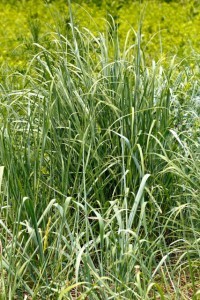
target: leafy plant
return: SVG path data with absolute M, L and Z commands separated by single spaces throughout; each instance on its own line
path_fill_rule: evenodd
M 185 129 L 185 124 L 177 124 L 176 115 L 181 123 L 183 114 L 198 113 L 187 101 L 189 97 L 192 104 L 199 95 L 199 75 L 183 62 L 178 64 L 174 59 L 167 63 L 162 60 L 146 62 L 141 39 L 141 29 L 128 33 L 122 48 L 118 28 L 112 17 L 105 31 L 97 36 L 87 28 L 81 30 L 75 23 L 70 9 L 69 20 L 69 34 L 66 38 L 60 31 L 54 35 L 54 46 L 50 48 L 35 42 L 34 56 L 24 74 L 18 73 L 9 76 L 1 86 L 0 145 L 0 172 L 1 199 L 0 244 L 0 279 L 1 299 L 157 299 L 186 299 L 197 298 L 199 293 L 199 236 L 200 232 L 199 215 L 199 141 L 192 138 L 199 133 L 191 124 L 189 133 Z M 196 79 L 195 87 L 188 88 L 192 79 Z M 194 56 L 194 61 L 198 63 L 198 56 Z

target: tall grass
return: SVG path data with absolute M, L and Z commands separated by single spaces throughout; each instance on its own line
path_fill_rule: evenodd
M 163 68 L 161 61 L 146 65 L 145 56 L 140 46 L 140 30 L 135 35 L 135 43 L 130 45 L 128 33 L 125 47 L 120 49 L 116 25 L 111 20 L 107 34 L 94 35 L 86 29 L 80 30 L 74 26 L 71 15 L 71 30 L 68 37 L 57 34 L 54 40 L 55 47 L 51 51 L 36 43 L 37 51 L 25 75 L 16 75 L 23 88 L 16 87 L 9 78 L 1 87 L 0 150 L 1 217 L 0 224 L 1 249 L 0 260 L 0 299 L 167 299 L 197 299 L 199 292 L 200 225 L 199 220 L 200 203 L 199 194 L 200 179 L 198 126 L 190 127 L 191 132 L 186 132 L 184 126 L 177 124 L 177 113 L 180 120 L 185 112 L 189 116 L 196 113 L 188 110 L 183 113 L 184 98 L 197 99 L 199 82 L 195 74 L 188 74 L 189 67 L 183 66 L 174 59 Z M 196 85 L 184 91 L 192 78 Z

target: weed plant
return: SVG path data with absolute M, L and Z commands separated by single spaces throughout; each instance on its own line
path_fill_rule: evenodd
M 199 76 L 187 66 L 177 63 L 175 59 L 163 68 L 161 60 L 147 65 L 141 45 L 140 27 L 135 36 L 136 42 L 130 46 L 128 33 L 124 48 L 120 47 L 117 28 L 112 18 L 108 26 L 107 33 L 95 36 L 87 29 L 79 30 L 74 24 L 72 15 L 70 15 L 71 32 L 67 37 L 60 34 L 55 35 L 54 47 L 50 50 L 35 42 L 37 53 L 30 63 L 26 73 L 9 76 L 1 86 L 0 119 L 0 163 L 1 209 L 0 232 L 0 299 L 173 299 L 197 299 L 200 292 L 199 281 L 200 243 L 200 200 L 199 119 L 198 110 L 190 104 L 195 102 L 198 108 L 199 86 Z M 196 55 L 195 64 L 200 60 Z

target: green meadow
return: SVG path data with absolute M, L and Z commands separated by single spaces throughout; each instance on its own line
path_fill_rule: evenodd
M 88 1 L 40 0 L 1 0 L 0 5 L 0 300 L 112 300 L 183 300 L 200 300 L 200 72 L 200 1 L 177 0 L 130 1 L 92 0 Z

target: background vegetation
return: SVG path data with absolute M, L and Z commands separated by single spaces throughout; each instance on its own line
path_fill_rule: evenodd
M 198 40 L 199 2 L 134 2 L 129 6 L 121 2 L 88 2 L 80 6 L 78 2 L 72 5 L 73 16 L 63 1 L 35 2 L 30 1 L 1 2 L 3 9 L 1 21 L 5 27 L 1 30 L 2 52 L 0 98 L 0 299 L 92 299 L 142 299 L 199 299 L 200 291 L 200 188 L 200 120 L 200 93 Z
M 110 13 L 117 22 L 122 45 L 130 27 L 137 31 L 137 27 L 140 13 L 143 17 L 142 36 L 143 49 L 146 55 L 153 59 L 160 57 L 164 59 L 169 56 L 176 54 L 181 57 L 187 57 L 191 52 L 198 51 L 200 44 L 199 30 L 200 26 L 200 5 L 199 1 L 141 1 L 113 1 L 106 0 L 102 1 L 73 1 L 73 7 L 76 24 L 79 28 L 86 27 L 94 33 L 105 30 L 105 19 Z M 26 62 L 33 53 L 33 42 L 42 44 L 47 47 L 52 47 L 50 33 L 59 30 L 63 35 L 67 34 L 69 20 L 68 18 L 66 1 L 62 0 L 52 1 L 33 0 L 25 1 L 1 1 L 0 6 L 0 45 L 1 49 L 0 62 L 9 65 L 9 66 L 22 72 L 26 69 Z M 136 37 L 133 35 L 133 42 Z

